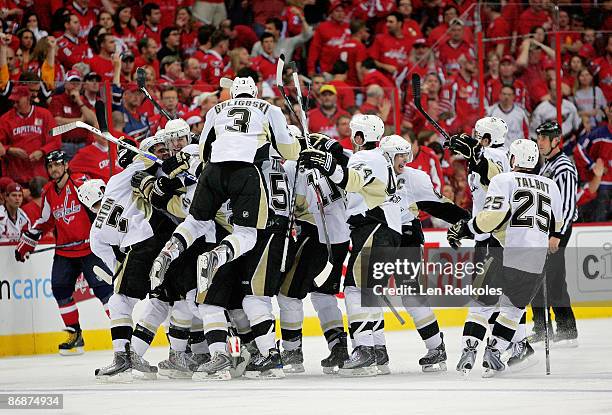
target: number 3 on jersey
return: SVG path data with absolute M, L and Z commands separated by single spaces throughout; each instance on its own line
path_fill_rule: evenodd
M 227 115 L 233 118 L 235 124 L 231 125 L 228 125 L 225 127 L 227 131 L 243 133 L 247 133 L 249 128 L 249 124 L 251 113 L 248 109 L 244 108 L 236 107 L 238 108 L 233 108 L 228 111 Z

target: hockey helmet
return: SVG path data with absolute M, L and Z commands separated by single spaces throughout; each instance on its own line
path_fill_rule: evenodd
M 94 206 L 103 199 L 106 185 L 104 181 L 100 179 L 92 179 L 84 182 L 77 190 L 77 194 L 79 201 L 83 204 L 90 210 L 95 213 L 98 213 L 99 207 Z
M 475 139 L 480 140 L 488 138 L 491 146 L 502 146 L 505 142 L 508 131 L 508 127 L 506 123 L 503 119 L 496 117 L 485 117 L 478 120 L 475 125 L 473 135 Z
M 253 98 L 257 98 L 258 93 L 258 89 L 256 84 L 252 77 L 236 77 L 233 81 L 231 86 L 230 91 L 231 98 L 235 98 L 240 95 L 244 94 L 248 95 Z
M 401 154 L 407 154 L 408 156 L 406 163 L 410 163 L 413 159 L 412 148 L 411 144 L 407 140 L 402 137 L 398 135 L 390 135 L 382 138 L 380 142 L 380 147 L 385 155 L 391 163 L 393 163 L 396 155 Z
M 122 168 L 126 168 L 127 166 L 131 164 L 136 154 L 135 152 L 122 146 L 118 146 L 118 155 L 117 162 Z M 121 141 L 128 143 L 135 147 L 138 146 L 136 142 L 130 139 L 122 138 Z
M 532 169 L 537 165 L 539 157 L 539 151 L 538 146 L 534 141 L 527 139 L 518 139 L 511 143 L 509 151 L 510 164 L 513 169 L 517 167 L 527 169 Z
M 173 155 L 191 142 L 191 133 L 189 125 L 185 120 L 178 118 L 167 122 L 164 129 L 165 133 L 166 146 Z
M 538 126 L 536 129 L 537 136 L 545 136 L 551 138 L 556 138 L 562 136 L 562 130 L 559 124 L 555 121 L 546 121 Z
M 350 122 L 351 134 L 351 139 L 355 145 L 362 146 L 366 143 L 371 142 L 378 142 L 384 133 L 385 126 L 383 120 L 379 117 L 375 115 L 369 115 L 360 114 L 353 116 Z M 356 142 L 355 137 L 358 132 L 362 132 L 363 137 L 362 143 Z
M 155 146 L 159 144 L 166 146 L 166 142 L 165 138 L 166 134 L 164 129 L 158 129 L 154 136 L 148 137 L 141 141 L 139 149 L 144 151 L 152 153 Z
M 68 160 L 67 155 L 61 150 L 56 150 L 49 152 L 45 157 L 45 164 L 47 165 L 51 163 L 58 162 L 62 162 L 66 163 Z

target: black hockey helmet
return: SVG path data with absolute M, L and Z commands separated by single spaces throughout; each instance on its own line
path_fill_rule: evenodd
M 137 154 L 135 152 L 124 147 L 118 147 L 118 159 L 117 161 L 120 167 L 125 168 L 130 165 Z M 134 141 L 130 139 L 123 138 L 122 140 L 134 146 L 134 147 L 138 147 L 138 144 Z
M 562 130 L 559 124 L 555 121 L 546 121 L 539 125 L 536 129 L 536 133 L 538 136 L 542 135 L 551 138 L 555 138 L 561 136 Z
M 45 157 L 45 164 L 47 165 L 54 162 L 61 162 L 66 163 L 68 160 L 67 155 L 61 150 L 56 150 L 49 152 Z

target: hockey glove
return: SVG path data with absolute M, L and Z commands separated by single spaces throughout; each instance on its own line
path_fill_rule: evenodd
M 329 177 L 336 171 L 336 162 L 331 154 L 315 149 L 308 149 L 302 151 L 300 154 L 300 163 L 307 169 L 316 169 L 323 175 Z
M 131 181 L 131 185 L 135 193 L 139 195 L 148 200 L 150 195 L 153 190 L 156 179 L 155 177 L 145 172 L 141 171 L 137 171 L 132 177 Z
M 16 250 L 15 248 L 15 259 L 19 262 L 24 262 L 34 250 L 41 236 L 41 232 L 26 231 L 21 234 Z
M 450 227 L 447 232 L 447 239 L 451 247 L 456 250 L 461 246 L 461 239 L 472 239 L 473 235 L 468 226 L 468 220 L 462 219 Z
M 482 148 L 478 141 L 474 138 L 466 134 L 462 133 L 463 134 L 456 134 L 450 137 L 450 139 L 444 145 L 449 148 L 451 152 L 462 155 L 465 159 L 471 162 L 476 163 L 481 153 Z
M 189 170 L 190 164 L 189 162 L 190 158 L 190 154 L 182 152 L 178 152 L 175 156 L 169 158 L 163 161 L 162 166 L 162 170 L 169 178 L 173 178 L 180 174 Z

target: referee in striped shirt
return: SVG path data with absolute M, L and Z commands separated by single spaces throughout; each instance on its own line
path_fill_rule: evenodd
M 565 256 L 564 250 L 571 235 L 573 222 L 578 218 L 577 204 L 578 175 L 575 165 L 561 150 L 562 129 L 556 121 L 546 121 L 536 129 L 538 148 L 545 162 L 540 170 L 540 175 L 550 178 L 558 185 L 563 201 L 563 227 L 559 233 L 551 233 L 549 241 L 550 253 L 546 262 L 547 303 L 554 310 L 557 332 L 553 339 L 555 341 L 562 341 L 575 342 L 577 337 L 576 321 L 571 307 L 566 281 Z M 534 334 L 529 340 L 538 341 L 543 339 L 545 327 L 545 311 L 543 307 L 543 293 L 541 289 L 533 301 Z

